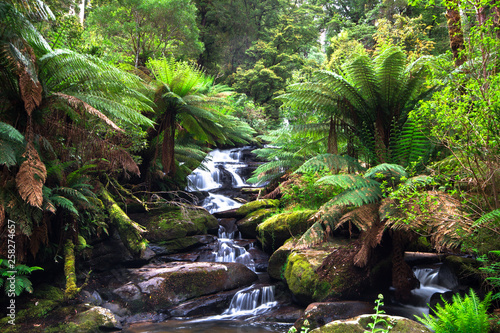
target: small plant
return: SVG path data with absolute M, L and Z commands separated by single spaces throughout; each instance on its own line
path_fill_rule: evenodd
M 18 296 L 24 291 L 31 293 L 33 292 L 33 288 L 31 282 L 26 275 L 31 274 L 32 271 L 39 270 L 43 270 L 43 268 L 35 266 L 31 267 L 21 264 L 14 267 L 10 267 L 8 260 L 4 259 L 0 259 L 0 287 L 4 285 L 5 294 L 11 297 L 15 294 L 15 296 Z
M 306 319 L 305 319 L 301 327 L 301 331 L 298 333 L 308 333 L 310 330 L 310 324 L 308 320 Z M 297 333 L 297 330 L 293 325 L 288 331 L 287 333 Z
M 371 317 L 373 320 L 373 322 L 369 323 L 368 326 L 372 331 L 364 331 L 370 333 L 387 333 L 391 330 L 393 326 L 384 318 L 379 316 L 382 314 L 385 314 L 385 311 L 380 308 L 384 305 L 383 300 L 383 295 L 379 294 L 377 299 L 375 301 L 375 309 L 374 307 L 375 313 Z
M 480 301 L 475 292 L 471 289 L 468 295 L 463 298 L 459 295 L 454 295 L 451 304 L 442 298 L 444 303 L 444 307 L 440 304 L 436 305 L 435 310 L 436 316 L 423 314 L 424 318 L 416 317 L 419 321 L 426 325 L 437 333 L 483 333 L 489 331 L 490 324 L 487 310 L 491 301 L 491 293 L 488 293 L 483 301 Z

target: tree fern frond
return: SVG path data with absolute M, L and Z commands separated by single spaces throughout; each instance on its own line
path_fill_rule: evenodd
M 17 129 L 10 125 L 6 123 L 0 121 L 0 140 L 7 140 L 21 144 L 23 144 L 25 140 L 24 141 L 24 137 Z
M 483 215 L 478 219 L 474 222 L 473 226 L 476 227 L 486 224 L 490 224 L 496 226 L 500 225 L 500 209 L 496 209 Z
M 369 169 L 364 175 L 366 178 L 377 179 L 380 174 L 384 179 L 389 179 L 393 178 L 398 182 L 402 177 L 407 178 L 408 174 L 405 169 L 401 166 L 397 164 L 383 163 Z
M 421 128 L 416 124 L 409 120 L 405 122 L 405 123 L 401 131 L 396 139 L 391 152 L 392 158 L 400 164 L 406 166 L 410 165 L 410 163 L 419 161 L 424 162 L 429 154 L 431 145 L 429 139 L 424 134 Z
M 52 202 L 55 206 L 56 206 L 66 210 L 76 215 L 77 216 L 79 216 L 78 210 L 76 209 L 74 204 L 72 201 L 65 197 L 58 195 L 54 195 L 50 198 Z
M 347 169 L 352 170 L 355 172 L 365 170 L 356 160 L 352 158 L 347 156 L 343 156 L 332 154 L 320 154 L 310 159 L 303 164 L 295 173 L 312 173 L 321 171 L 325 170 L 338 170 Z
M 347 189 L 369 188 L 371 187 L 380 188 L 380 183 L 372 179 L 362 177 L 364 176 L 349 174 L 338 174 L 336 175 L 324 176 L 317 181 L 316 184 L 321 185 L 332 185 Z
M 378 202 L 382 197 L 382 192 L 378 186 L 368 186 L 366 187 L 361 187 L 353 189 L 348 189 L 336 196 L 330 200 L 329 205 L 348 206 L 352 206 L 359 207 L 363 205 Z

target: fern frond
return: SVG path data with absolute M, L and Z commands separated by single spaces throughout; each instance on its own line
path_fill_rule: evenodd
M 22 199 L 31 205 L 40 208 L 43 203 L 43 185 L 46 179 L 46 169 L 44 164 L 40 159 L 34 147 L 28 145 L 26 153 L 27 159 L 22 163 L 16 176 L 16 185 Z
M 500 209 L 496 209 L 483 215 L 478 219 L 474 222 L 473 227 L 476 227 L 481 226 L 485 224 L 489 224 L 493 226 L 498 226 L 500 223 Z
M 353 172 L 363 171 L 364 169 L 356 160 L 352 158 L 347 156 L 343 156 L 332 154 L 321 154 L 312 158 L 307 161 L 298 169 L 297 169 L 296 173 L 313 173 L 318 172 L 326 170 L 325 169 L 330 171 L 346 169 L 353 170 Z
M 333 175 L 322 177 L 315 183 L 319 185 L 325 185 L 323 184 L 338 186 L 345 189 L 349 189 L 368 188 L 372 187 L 380 189 L 380 183 L 372 179 L 366 178 L 359 175 L 349 174 L 341 174 L 337 175 Z
M 369 186 L 367 187 L 361 187 L 353 189 L 348 189 L 336 196 L 330 200 L 329 205 L 348 206 L 352 206 L 359 207 L 368 204 L 379 202 L 382 197 L 382 193 L 379 186 Z
M 66 210 L 76 215 L 77 216 L 79 216 L 78 210 L 75 207 L 74 203 L 70 200 L 62 196 L 58 195 L 54 195 L 50 198 L 54 205 Z
M 364 175 L 366 178 L 377 179 L 379 175 L 386 179 L 390 179 L 394 178 L 398 182 L 402 177 L 407 178 L 408 174 L 404 168 L 397 164 L 393 164 L 383 163 L 369 169 Z

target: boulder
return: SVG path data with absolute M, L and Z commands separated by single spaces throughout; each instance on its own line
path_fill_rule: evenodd
M 114 294 L 128 304 L 132 312 L 143 311 L 164 311 L 187 300 L 223 291 L 227 291 L 249 285 L 257 279 L 257 275 L 245 266 L 238 263 L 183 262 L 173 262 L 156 265 L 151 264 L 138 269 L 129 269 L 130 282 L 114 290 Z
M 262 200 L 258 200 L 252 201 L 241 206 L 236 210 L 236 215 L 243 217 L 257 210 L 264 208 L 275 208 L 279 206 L 279 200 L 273 199 L 260 199 Z
M 284 280 L 284 273 L 286 266 L 287 260 L 289 255 L 293 250 L 296 243 L 291 239 L 287 241 L 286 240 L 285 244 L 278 249 L 270 256 L 268 264 L 268 273 L 270 277 L 276 280 Z
M 361 315 L 374 313 L 373 305 L 367 302 L 357 301 L 341 301 L 337 302 L 310 303 L 303 315 L 295 322 L 294 326 L 299 330 L 303 326 L 306 319 L 309 321 L 309 328 L 312 329 L 325 325 L 327 323 L 337 320 L 343 320 L 355 317 Z
M 237 222 L 237 227 L 241 234 L 242 238 L 246 238 L 253 239 L 257 238 L 257 232 L 256 230 L 258 225 L 264 221 L 264 220 L 272 215 L 276 212 L 276 208 L 262 208 L 248 214 L 242 219 Z
M 257 226 L 258 238 L 262 244 L 264 250 L 269 253 L 273 252 L 286 242 L 285 241 L 294 236 L 297 236 L 305 232 L 314 223 L 308 219 L 317 211 L 311 210 L 303 210 L 301 211 L 297 211 L 278 214 L 267 219 Z
M 289 255 L 284 273 L 285 280 L 290 290 L 298 302 L 305 305 L 315 302 L 344 299 L 359 299 L 364 292 L 370 287 L 370 283 L 368 270 L 355 267 L 353 263 L 353 259 L 360 247 L 359 243 L 342 239 L 335 239 L 335 241 L 328 242 L 312 248 L 303 250 L 295 250 Z
M 141 222 L 148 230 L 144 237 L 152 242 L 158 242 L 184 238 L 188 236 L 207 234 L 210 231 L 215 232 L 218 228 L 218 223 L 217 219 L 204 209 L 197 208 L 183 209 L 176 207 L 172 207 L 157 214 L 141 219 Z
M 368 326 L 369 323 L 373 322 L 371 315 L 362 315 L 351 319 L 334 321 L 315 329 L 311 330 L 310 333 L 363 333 L 371 330 Z M 433 332 L 423 325 L 415 321 L 403 317 L 383 315 L 379 315 L 379 317 L 383 318 L 394 327 L 389 331 L 392 333 L 430 333 Z

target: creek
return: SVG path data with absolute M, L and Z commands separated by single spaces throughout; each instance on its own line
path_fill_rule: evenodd
M 235 224 L 224 223 L 219 219 L 219 230 L 217 239 L 212 251 L 205 252 L 197 261 L 220 262 L 237 262 L 243 264 L 258 274 L 259 278 L 258 282 L 237 292 L 233 297 L 228 308 L 220 314 L 208 317 L 194 318 L 173 318 L 158 323 L 136 324 L 122 331 L 130 333 L 162 332 L 195 333 L 215 332 L 226 333 L 245 333 L 286 332 L 292 323 L 265 323 L 258 318 L 281 306 L 275 298 L 275 287 L 270 281 L 267 271 L 267 265 L 257 265 L 251 252 L 257 250 L 253 240 L 242 239 Z M 200 191 L 206 194 L 201 203 L 211 214 L 237 208 L 243 204 L 237 199 L 243 197 L 241 189 L 253 187 L 245 182 L 252 172 L 251 161 L 251 147 L 245 147 L 229 150 L 213 150 L 204 162 L 202 167 L 195 170 L 188 178 L 188 191 Z M 440 265 L 431 266 L 414 266 L 414 272 L 420 282 L 420 287 L 412 291 L 412 300 L 407 304 L 392 303 L 390 299 L 386 299 L 386 313 L 411 318 L 416 314 L 420 316 L 424 313 L 428 313 L 427 305 L 434 293 L 443 293 L 449 290 L 451 282 L 443 283 L 443 277 L 439 275 Z

